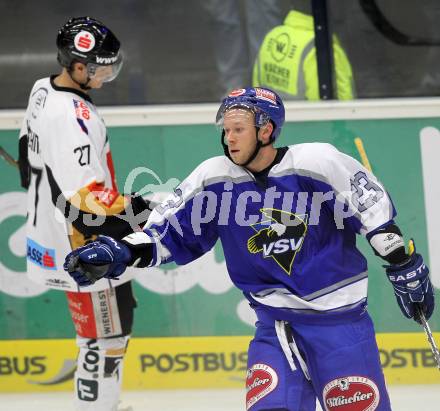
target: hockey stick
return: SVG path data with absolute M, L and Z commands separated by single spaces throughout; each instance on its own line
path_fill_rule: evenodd
M 433 336 L 428 322 L 425 317 L 424 313 L 419 305 L 416 305 L 416 313 L 424 329 L 433 354 L 435 360 L 438 367 L 440 371 L 440 353 Z
M 9 164 L 13 166 L 18 168 L 18 161 L 13 158 L 1 145 L 0 147 L 0 156 Z
M 434 359 L 440 371 L 440 353 L 433 336 L 428 322 L 420 306 L 415 304 L 416 315 L 420 321 L 420 322 L 423 327 L 432 351 Z M 369 161 L 361 138 L 357 137 L 353 140 L 358 150 L 363 165 L 370 171 L 372 171 L 371 165 Z M 409 250 L 410 255 L 414 250 L 412 241 L 410 241 Z
M 354 140 L 354 142 L 358 150 L 359 154 L 361 158 L 362 163 L 366 169 L 372 172 L 371 164 L 370 163 L 367 156 L 365 149 L 363 145 L 362 139 L 360 137 L 356 137 Z
M 417 37 L 404 33 L 397 29 L 385 16 L 377 4 L 377 0 L 360 0 L 360 5 L 363 10 L 372 23 L 380 33 L 390 40 L 397 44 L 405 46 L 440 46 L 440 39 L 436 38 L 433 39 Z

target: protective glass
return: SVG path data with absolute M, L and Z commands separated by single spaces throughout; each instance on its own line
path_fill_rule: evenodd
M 223 130 L 224 126 L 225 120 L 231 120 L 236 123 L 246 124 L 257 127 L 262 127 L 269 122 L 269 117 L 263 112 L 257 108 L 253 106 L 241 103 L 236 105 L 228 105 L 222 104 L 219 109 L 216 116 L 216 125 L 219 130 Z
M 100 65 L 92 63 L 87 64 L 87 67 L 89 78 L 101 82 L 109 82 L 115 79 L 118 75 L 122 67 L 123 63 L 122 56 L 119 56 L 117 61 L 110 65 Z

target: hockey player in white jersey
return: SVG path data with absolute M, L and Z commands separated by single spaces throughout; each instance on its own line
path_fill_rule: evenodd
M 120 194 L 117 188 L 106 129 L 88 92 L 92 89 L 97 89 L 117 76 L 122 64 L 119 40 L 105 25 L 92 17 L 71 18 L 59 31 L 57 36 L 58 60 L 63 69 L 60 74 L 38 80 L 32 89 L 19 140 L 19 161 L 22 184 L 28 191 L 27 246 L 27 272 L 31 279 L 48 287 L 66 292 L 69 307 L 76 330 L 79 350 L 77 368 L 75 375 L 75 405 L 77 410 L 116 411 L 120 393 L 123 360 L 132 326 L 135 304 L 129 275 L 117 281 L 103 281 L 87 289 L 81 289 L 62 269 L 65 253 L 96 238 L 97 234 L 105 234 L 120 238 L 135 230 L 139 222 L 145 222 L 148 214 L 148 204 L 139 197 Z
M 265 88 L 236 89 L 224 100 L 218 112 L 217 123 L 221 126 L 224 155 L 205 160 L 175 189 L 175 193 L 152 212 L 144 229 L 117 241 L 106 236 L 67 255 L 64 267 L 79 284 L 90 285 L 100 278 L 118 277 L 127 265 L 146 267 L 172 261 L 185 264 L 203 255 L 220 239 L 231 279 L 244 294 L 257 315 L 256 332 L 248 350 L 246 409 L 250 411 L 314 411 L 317 398 L 325 411 L 390 411 L 391 407 L 382 370 L 372 322 L 367 310 L 367 261 L 356 247 L 356 234 L 365 236 L 378 256 L 386 261 L 386 271 L 403 314 L 418 321 L 417 309 L 422 309 L 428 319 L 434 311 L 434 296 L 428 269 L 415 249 L 406 252 L 402 235 L 394 220 L 396 212 L 388 193 L 378 179 L 357 161 L 328 144 L 314 143 L 275 148 L 273 144 L 279 135 L 284 122 L 284 105 L 277 94 Z

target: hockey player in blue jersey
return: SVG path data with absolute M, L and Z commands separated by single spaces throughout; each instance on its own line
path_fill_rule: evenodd
M 257 316 L 256 331 L 248 352 L 246 409 L 252 411 L 314 411 L 317 397 L 324 410 L 364 411 L 391 410 L 382 370 L 372 322 L 367 310 L 367 262 L 356 246 L 356 234 L 365 236 L 378 256 L 386 262 L 386 273 L 393 286 L 399 306 L 406 317 L 418 320 L 417 309 L 422 309 L 428 319 L 434 310 L 434 296 L 428 269 L 417 251 L 406 252 L 402 235 L 394 220 L 396 213 L 388 193 L 376 177 L 354 159 L 323 143 L 300 144 L 279 148 L 273 146 L 284 124 L 284 106 L 278 95 L 265 88 L 236 89 L 224 100 L 218 112 L 217 121 L 222 130 L 223 155 L 204 161 L 177 187 L 172 195 L 153 211 L 143 231 L 130 234 L 121 241 L 102 236 L 96 241 L 74 251 L 66 257 L 65 268 L 80 285 L 87 286 L 103 277 L 112 278 L 120 276 L 128 265 L 148 267 L 172 261 L 185 264 L 199 257 L 212 248 L 219 238 L 222 244 L 228 271 L 234 284 L 243 292 Z

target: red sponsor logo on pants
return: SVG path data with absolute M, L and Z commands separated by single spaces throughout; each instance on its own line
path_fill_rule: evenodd
M 90 293 L 86 293 L 66 292 L 68 301 L 68 305 L 75 328 L 77 334 L 82 337 L 89 338 L 97 338 L 97 332 L 92 299 Z
M 246 408 L 247 410 L 259 400 L 267 395 L 275 389 L 278 383 L 278 377 L 274 369 L 265 364 L 255 364 L 247 371 L 246 388 L 247 392 L 246 397 Z
M 331 411 L 335 410 L 340 411 L 372 411 L 376 410 L 379 404 L 380 396 L 378 388 L 374 381 L 368 378 L 359 376 L 348 376 L 330 381 L 323 389 L 323 397 L 325 409 L 327 411 Z

